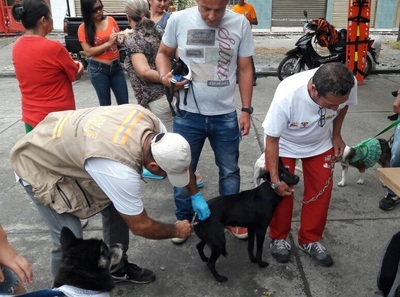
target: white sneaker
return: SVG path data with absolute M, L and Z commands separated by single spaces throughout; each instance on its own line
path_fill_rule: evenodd
M 176 244 L 181 244 L 185 242 L 188 238 L 188 237 L 184 238 L 171 238 L 171 241 Z

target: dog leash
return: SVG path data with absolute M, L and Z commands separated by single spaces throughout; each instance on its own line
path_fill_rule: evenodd
M 332 155 L 331 167 L 331 171 L 329 176 L 324 186 L 320 191 L 318 194 L 306 201 L 294 198 L 296 201 L 305 205 L 311 202 L 313 202 L 317 200 L 325 191 L 329 185 L 333 178 L 334 169 L 335 161 L 333 156 Z
M 191 222 L 192 227 L 193 226 L 195 225 L 199 222 L 195 222 L 195 220 L 197 216 L 197 212 L 195 212 Z
M 358 147 L 365 147 L 367 143 L 371 141 L 372 139 L 376 138 L 380 135 L 386 132 L 392 128 L 400 123 L 400 119 L 398 119 L 390 125 L 374 136 L 363 141 Z

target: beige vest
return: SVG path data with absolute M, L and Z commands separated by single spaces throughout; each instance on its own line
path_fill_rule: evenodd
M 125 105 L 90 108 L 73 111 L 66 111 L 50 113 L 36 128 L 15 144 L 11 151 L 11 161 L 16 173 L 22 179 L 32 185 L 35 195 L 40 202 L 52 208 L 59 213 L 70 213 L 80 218 L 87 218 L 99 212 L 111 203 L 109 199 L 85 170 L 84 165 L 88 158 L 97 157 L 111 159 L 122 163 L 132 168 L 138 172 L 142 172 L 143 142 L 150 133 L 158 133 L 160 130 L 158 118 L 148 110 L 138 105 Z

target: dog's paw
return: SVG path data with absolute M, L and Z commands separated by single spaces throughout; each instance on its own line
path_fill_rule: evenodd
M 338 186 L 340 187 L 344 187 L 346 184 L 344 180 L 340 180 L 342 181 L 338 182 Z
M 204 262 L 208 262 L 209 260 L 209 258 L 205 256 L 203 257 L 204 256 L 200 256 L 202 261 Z
M 358 181 L 357 180 L 357 184 L 363 185 L 364 183 L 364 179 L 360 177 Z
M 270 263 L 263 261 L 261 261 L 258 263 L 259 267 L 264 268 L 268 266 L 269 264 Z

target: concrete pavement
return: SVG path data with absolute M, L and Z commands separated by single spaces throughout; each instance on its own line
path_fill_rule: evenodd
M 288 239 L 292 246 L 292 254 L 290 262 L 286 264 L 277 263 L 270 255 L 268 238 L 264 246 L 264 258 L 271 264 L 263 270 L 248 260 L 246 242 L 237 240 L 226 231 L 228 258 L 221 257 L 217 263 L 219 272 L 229 278 L 227 283 L 218 284 L 199 257 L 195 245 L 199 241 L 194 234 L 183 245 L 173 245 L 170 240 L 148 240 L 132 235 L 128 254 L 131 261 L 141 266 L 152 269 L 158 275 L 155 283 L 144 285 L 118 284 L 111 296 L 239 296 L 305 296 L 309 297 L 348 296 L 371 296 L 376 288 L 376 278 L 382 249 L 393 234 L 400 229 L 400 207 L 388 212 L 381 211 L 378 207 L 378 202 L 385 192 L 372 169 L 367 171 L 364 185 L 357 185 L 358 172 L 351 168 L 347 187 L 341 188 L 337 186 L 341 173 L 340 166 L 335 167 L 335 183 L 327 225 L 322 242 L 334 258 L 335 264 L 329 268 L 320 267 L 297 248 L 297 232 L 299 225 L 300 203 L 296 201 L 293 217 L 292 231 Z M 20 97 L 17 80 L 12 76 L 2 76 L 0 80 L 0 100 L 1 104 L 0 127 L 0 220 L 7 232 L 9 239 L 19 252 L 31 262 L 35 277 L 35 283 L 27 289 L 35 290 L 51 286 L 49 263 L 51 243 L 46 228 L 34 207 L 20 185 L 15 182 L 9 159 L 9 152 L 14 143 L 24 135 L 24 127 L 20 120 Z M 349 110 L 343 129 L 343 137 L 348 144 L 353 145 L 376 134 L 391 123 L 385 118 L 392 113 L 392 98 L 390 92 L 397 89 L 400 77 L 395 75 L 370 75 L 358 89 L 359 104 Z M 275 76 L 260 77 L 254 90 L 253 103 L 255 111 L 252 117 L 252 127 L 250 135 L 242 139 L 240 161 L 242 179 L 241 190 L 252 188 L 253 164 L 261 153 L 263 138 L 261 125 L 279 81 Z M 147 184 L 142 184 L 145 207 L 150 216 L 160 221 L 173 223 L 175 219 L 171 185 L 167 180 L 158 181 L 148 180 Z M 204 196 L 210 198 L 218 195 L 217 174 L 211 149 L 207 144 L 201 157 L 199 169 L 205 179 Z M 97 98 L 88 78 L 84 76 L 74 87 L 78 108 L 98 106 Z M 84 237 L 101 237 L 101 218 L 96 216 L 91 219 L 84 233 Z M 10 55 L 11 46 L 0 48 L 0 71 L 11 61 L 3 58 Z M 295 188 L 297 198 L 301 197 L 303 187 L 302 182 Z M 236 103 L 240 109 L 240 100 L 237 92 Z M 130 86 L 131 102 L 135 102 Z M 382 136 L 388 138 L 391 134 L 387 132 Z

